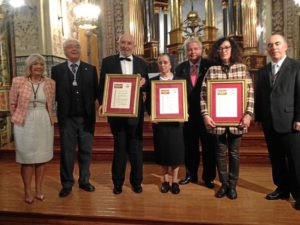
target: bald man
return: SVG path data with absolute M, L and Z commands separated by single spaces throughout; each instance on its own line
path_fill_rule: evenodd
M 278 34 L 274 34 L 269 38 L 267 46 L 267 51 L 272 61 L 259 71 L 257 75 L 255 102 L 255 120 L 262 125 L 272 167 L 273 182 L 277 187 L 275 191 L 266 195 L 266 200 L 288 199 L 291 193 L 295 200 L 295 208 L 300 211 L 300 62 L 287 57 L 286 53 L 288 46 L 284 37 Z
M 114 186 L 113 191 L 114 194 L 119 194 L 122 192 L 122 188 L 125 178 L 125 174 L 127 159 L 127 155 L 131 164 L 130 181 L 132 189 L 135 193 L 141 193 L 142 191 L 143 167 L 142 153 L 143 143 L 143 132 L 144 110 L 142 94 L 148 81 L 147 65 L 144 60 L 134 55 L 133 52 L 136 46 L 133 36 L 127 33 L 120 36 L 118 43 L 119 49 L 119 54 L 109 56 L 103 59 L 100 77 L 100 81 L 98 90 L 100 107 L 99 108 L 99 113 L 101 116 L 103 95 L 106 74 L 140 74 L 142 77 L 140 81 L 140 96 L 138 117 L 108 117 L 108 121 L 114 138 L 114 153 L 112 165 L 112 178 Z

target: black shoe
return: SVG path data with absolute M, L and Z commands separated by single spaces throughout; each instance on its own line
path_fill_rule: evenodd
M 88 183 L 86 184 L 81 184 L 80 183 L 79 188 L 84 190 L 85 191 L 90 192 L 94 192 L 95 190 L 95 188 L 92 184 Z
M 114 185 L 113 193 L 117 195 L 118 194 L 122 193 L 122 186 L 120 185 Z
M 210 189 L 212 189 L 216 186 L 215 185 L 213 181 L 206 181 L 204 182 L 205 186 L 206 187 Z
M 227 193 L 228 189 L 228 186 L 223 184 L 222 185 L 221 187 L 215 195 L 215 197 L 220 198 L 224 197 Z
M 62 188 L 60 192 L 59 193 L 59 197 L 64 197 L 68 196 L 71 192 L 72 191 L 72 187 L 68 188 Z
M 266 195 L 266 199 L 269 200 L 273 200 L 284 199 L 288 199 L 290 196 L 290 194 L 288 193 L 281 192 L 277 190 L 275 190 L 275 191 Z
M 198 183 L 198 179 L 197 178 L 193 178 L 190 176 L 186 176 L 185 178 L 179 181 L 179 184 L 182 185 L 189 184 L 190 182 L 193 183 Z
M 171 190 L 172 193 L 175 194 L 179 194 L 180 192 L 179 184 L 177 183 L 172 183 Z
M 136 193 L 141 193 L 143 190 L 141 185 L 139 184 L 137 185 L 132 185 L 132 190 Z
M 170 187 L 169 182 L 163 182 L 161 186 L 161 189 L 160 189 L 162 193 L 167 193 L 170 189 Z
M 296 200 L 295 204 L 295 208 L 296 210 L 300 210 L 300 200 Z
M 237 198 L 237 193 L 235 188 L 229 188 L 227 192 L 227 196 L 228 198 L 233 200 Z

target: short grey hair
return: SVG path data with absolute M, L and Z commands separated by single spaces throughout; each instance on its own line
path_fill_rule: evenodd
M 200 48 L 202 49 L 202 45 L 201 41 L 197 38 L 191 38 L 187 39 L 184 43 L 184 50 L 187 51 L 188 46 L 192 43 L 197 43 Z
M 44 68 L 43 75 L 47 74 L 46 73 L 46 63 L 45 58 L 41 55 L 37 53 L 34 53 L 30 55 L 26 58 L 25 63 L 24 75 L 26 76 L 30 76 L 31 74 L 31 72 L 30 72 L 32 64 L 34 64 L 37 60 L 41 60 L 42 61 L 44 65 Z
M 74 38 L 70 38 L 66 39 L 63 43 L 63 46 L 64 50 L 67 46 L 67 45 L 70 41 L 74 41 L 78 43 L 80 46 L 80 44 L 79 40 L 78 40 Z

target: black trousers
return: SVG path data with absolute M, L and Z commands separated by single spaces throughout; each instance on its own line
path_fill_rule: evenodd
M 300 132 L 294 132 L 282 134 L 276 132 L 272 129 L 268 130 L 269 131 L 264 131 L 270 159 L 272 167 L 272 173 L 273 181 L 279 191 L 291 193 L 294 198 L 300 200 Z
M 232 188 L 235 188 L 236 186 L 239 175 L 239 149 L 242 137 L 242 135 L 235 135 L 230 133 L 228 129 L 226 129 L 225 133 L 221 135 L 215 135 L 216 144 L 217 144 L 216 154 L 217 166 L 220 180 L 222 184 L 225 184 Z M 227 171 L 227 159 L 226 155 L 228 149 L 229 162 L 228 169 Z
M 111 129 L 114 139 L 114 153 L 112 165 L 112 178 L 114 185 L 123 185 L 125 179 L 126 165 L 128 156 L 131 167 L 130 178 L 130 183 L 133 185 L 138 185 L 142 183 L 143 175 L 143 155 L 142 151 L 143 141 L 143 123 L 141 122 L 137 125 L 130 125 L 125 122 L 121 122 L 118 124 L 110 124 Z
M 78 184 L 85 184 L 89 183 L 90 173 L 90 164 L 92 156 L 93 137 L 94 137 L 93 133 L 88 132 L 84 130 L 84 118 L 80 117 L 72 117 L 66 119 L 62 126 L 60 125 L 61 150 L 60 167 L 60 175 L 61 183 L 64 188 L 71 188 L 74 184 L 74 178 L 73 174 L 74 168 L 74 164 L 76 156 L 76 149 L 78 146 L 78 154 L 79 176 Z
M 215 145 L 213 135 L 207 133 L 205 128 L 202 122 L 202 118 L 199 116 L 197 117 L 190 117 L 188 122 L 184 123 L 184 132 L 185 154 L 185 165 L 187 173 L 187 176 L 190 176 L 194 179 L 198 180 L 198 170 L 200 162 L 200 153 L 199 148 L 200 150 L 199 140 L 201 141 L 202 155 L 202 164 L 203 168 L 202 175 L 202 179 L 205 181 L 213 181 L 216 176 L 216 170 L 215 149 Z

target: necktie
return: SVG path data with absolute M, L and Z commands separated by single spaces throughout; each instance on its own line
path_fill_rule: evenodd
M 76 74 L 77 68 L 78 65 L 76 64 L 71 64 L 70 67 L 71 65 L 71 71 L 74 73 L 72 74 Z
M 278 65 L 277 64 L 273 64 L 272 67 L 272 73 L 271 77 L 272 85 L 274 84 L 277 76 L 276 69 L 276 68 Z
M 120 61 L 126 60 L 127 61 L 131 61 L 131 59 L 127 57 L 120 57 L 120 59 L 119 57 Z
M 77 66 L 79 65 L 75 64 L 71 64 L 70 67 L 71 65 L 71 70 L 74 76 L 74 79 L 72 84 L 73 86 L 77 86 L 77 82 L 76 78 Z
M 193 64 L 192 67 L 191 76 L 190 74 L 191 81 L 193 86 L 195 86 L 197 79 L 197 69 L 198 65 L 197 64 Z

